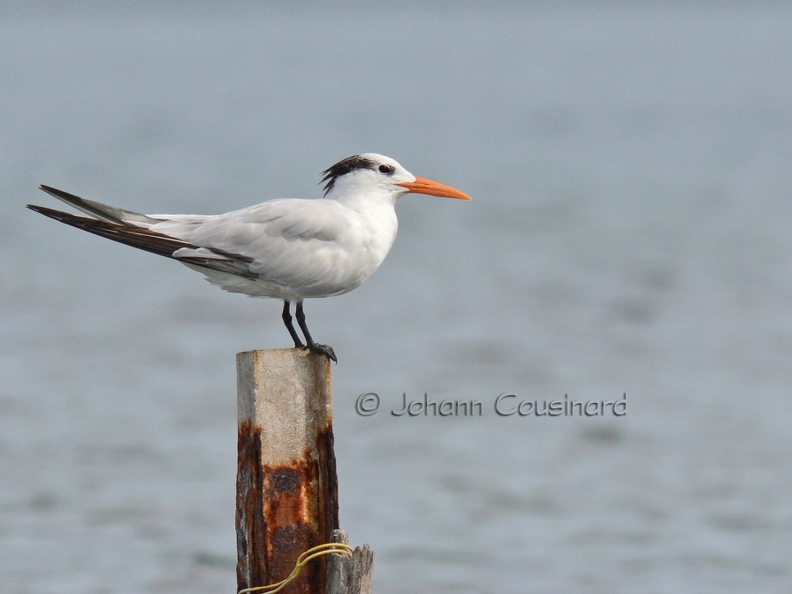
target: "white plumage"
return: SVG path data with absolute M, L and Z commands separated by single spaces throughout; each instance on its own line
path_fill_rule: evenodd
M 314 343 L 305 325 L 302 303 L 304 299 L 341 295 L 359 286 L 376 271 L 388 253 L 395 239 L 398 225 L 394 207 L 399 197 L 409 192 L 464 199 L 470 198 L 456 189 L 411 174 L 394 160 L 377 154 L 367 153 L 343 160 L 324 171 L 325 197 L 318 199 L 277 199 L 220 215 L 145 215 L 84 199 L 48 186 L 41 186 L 43 190 L 92 217 L 87 218 L 32 205 L 32 209 L 68 224 L 138 248 L 172 258 L 204 274 L 210 282 L 228 291 L 259 297 L 279 298 L 284 301 L 283 319 L 297 347 L 304 347 L 291 323 L 290 302 L 295 301 L 297 319 L 310 349 L 335 359 L 332 348 Z

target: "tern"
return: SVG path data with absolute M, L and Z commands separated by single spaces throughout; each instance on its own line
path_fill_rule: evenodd
M 396 202 L 402 195 L 410 193 L 469 200 L 469 196 L 452 187 L 413 175 L 391 158 L 372 153 L 349 156 L 323 171 L 324 197 L 315 199 L 275 199 L 220 215 L 146 215 L 89 200 L 43 184 L 39 188 L 89 216 L 85 217 L 36 205 L 26 205 L 32 210 L 71 226 L 146 251 L 173 259 L 204 274 L 209 282 L 229 292 L 284 300 L 282 319 L 296 348 L 307 349 L 338 361 L 332 348 L 314 341 L 307 327 L 303 307 L 304 299 L 341 295 L 358 287 L 378 269 L 393 245 L 397 232 Z M 294 328 L 290 311 L 292 302 L 305 344 Z

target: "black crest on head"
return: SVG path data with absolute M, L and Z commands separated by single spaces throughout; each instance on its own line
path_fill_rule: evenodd
M 337 178 L 358 169 L 370 169 L 374 170 L 376 167 L 376 163 L 370 159 L 359 155 L 356 155 L 345 158 L 322 172 L 323 177 L 320 183 L 325 183 L 324 192 L 325 196 L 332 189 Z

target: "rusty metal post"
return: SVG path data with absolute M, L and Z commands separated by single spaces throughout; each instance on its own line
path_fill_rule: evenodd
M 338 528 L 338 488 L 333 445 L 330 368 L 327 357 L 296 349 L 250 351 L 237 354 L 238 404 L 238 459 L 236 513 L 238 590 L 278 582 L 289 575 L 298 556 L 311 547 L 331 541 L 332 531 Z M 325 594 L 325 558 L 321 557 L 304 567 L 299 578 L 289 586 L 290 593 Z

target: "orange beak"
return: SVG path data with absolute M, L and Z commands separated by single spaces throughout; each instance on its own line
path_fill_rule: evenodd
M 416 193 L 435 196 L 467 200 L 471 200 L 471 197 L 452 187 L 425 178 L 417 177 L 414 182 L 404 182 L 397 184 L 407 189 L 411 193 Z

